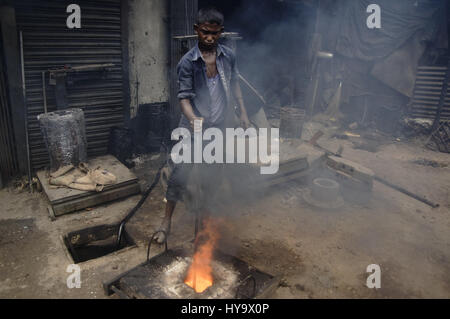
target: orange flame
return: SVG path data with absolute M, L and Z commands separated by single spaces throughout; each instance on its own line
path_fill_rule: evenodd
M 216 222 L 211 219 L 204 220 L 204 227 L 197 235 L 196 241 L 197 245 L 197 249 L 194 254 L 192 263 L 185 278 L 184 283 L 193 288 L 197 293 L 201 293 L 209 287 L 213 285 L 213 280 L 211 264 L 213 252 L 214 249 L 219 236 L 217 232 L 217 227 Z

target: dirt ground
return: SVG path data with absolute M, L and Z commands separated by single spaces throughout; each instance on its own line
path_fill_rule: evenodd
M 440 204 L 439 208 L 433 208 L 375 181 L 370 201 L 364 205 L 348 203 L 336 210 L 323 210 L 309 206 L 303 199 L 304 186 L 293 182 L 268 190 L 259 199 L 244 203 L 230 202 L 227 228 L 223 230 L 220 249 L 237 256 L 260 270 L 281 277 L 281 283 L 270 298 L 450 298 L 450 155 L 427 150 L 417 141 L 385 141 L 374 149 L 362 148 L 360 142 L 352 140 L 323 139 L 318 143 L 336 152 L 340 144 L 345 147 L 342 156 L 372 169 L 378 175 Z M 103 293 L 102 283 L 146 260 L 147 241 L 160 224 L 164 211 L 163 192 L 160 184 L 126 227 L 138 245 L 100 258 L 81 263 L 81 288 L 68 289 L 66 267 L 72 263 L 61 237 L 71 231 L 96 225 L 117 223 L 137 203 L 140 197 L 135 196 L 106 205 L 59 217 L 51 222 L 47 212 L 47 201 L 43 193 L 18 192 L 11 187 L 0 191 L 1 212 L 0 219 L 0 298 L 109 298 Z M 175 213 L 168 247 L 175 247 L 193 239 L 194 220 L 181 203 Z M 141 180 L 143 189 L 154 175 L 155 167 L 149 157 L 137 164 L 134 170 Z M 371 264 L 378 264 L 381 269 L 381 289 L 368 289 L 366 267 Z M 162 250 L 158 247 L 152 246 L 152 256 Z

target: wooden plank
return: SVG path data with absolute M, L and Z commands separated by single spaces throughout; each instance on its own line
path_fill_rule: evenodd
M 107 191 L 103 191 L 98 193 L 91 193 L 92 195 L 67 201 L 63 203 L 54 205 L 53 206 L 55 216 L 58 216 L 76 211 L 86 208 L 91 207 L 115 200 L 133 195 L 140 193 L 140 187 L 138 183 L 136 183 L 119 188 L 113 189 Z
M 54 201 L 50 203 L 53 205 L 57 205 L 65 203 L 65 202 L 84 198 L 93 195 L 101 193 L 101 192 L 88 191 L 88 192 L 83 193 L 83 196 L 78 196 L 63 198 L 60 200 Z M 137 183 L 137 180 L 131 180 L 133 181 L 128 181 L 120 184 L 116 183 L 116 184 L 105 187 L 102 191 L 103 192 L 122 188 Z
M 282 175 L 277 175 L 272 179 L 270 179 L 258 185 L 258 188 L 266 188 L 275 186 L 292 181 L 298 181 L 305 182 L 306 180 L 302 179 L 307 176 L 310 171 L 311 170 L 304 170 L 302 171 L 292 172 L 288 174 Z
M 99 166 L 113 174 L 117 177 L 117 184 L 106 186 L 103 192 L 131 184 L 137 181 L 137 177 L 127 168 L 112 155 L 106 155 L 104 156 L 98 157 L 89 161 L 89 167 L 93 169 Z M 48 182 L 47 171 L 39 171 L 37 175 L 49 200 L 52 205 L 64 203 L 66 201 L 92 196 L 95 192 L 77 190 L 64 187 L 58 188 L 53 188 Z
M 278 173 L 284 173 L 301 170 L 308 169 L 309 165 L 306 156 L 302 158 L 296 159 L 285 162 L 280 164 Z

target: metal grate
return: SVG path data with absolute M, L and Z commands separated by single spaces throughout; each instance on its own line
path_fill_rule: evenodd
M 97 156 L 106 154 L 109 136 L 110 128 L 114 126 L 121 126 L 124 122 L 124 100 L 123 85 L 121 27 L 121 0 L 96 1 L 80 0 L 76 2 L 81 7 L 81 29 L 67 29 L 66 22 L 68 15 L 66 8 L 70 1 L 37 1 L 23 1 L 15 6 L 16 10 L 17 29 L 23 32 L 25 77 L 28 115 L 28 127 L 32 168 L 37 169 L 48 164 L 49 159 L 36 116 L 44 112 L 43 88 L 42 71 L 67 65 L 74 66 L 90 64 L 100 64 L 113 63 L 114 67 L 110 68 L 106 79 L 87 81 L 67 86 L 68 107 L 80 108 L 84 110 L 85 115 L 89 157 Z M 48 85 L 48 71 L 45 82 L 48 111 L 56 111 L 56 104 L 54 86 Z
M 411 112 L 411 116 L 418 118 L 425 118 L 436 119 L 438 113 L 441 96 L 443 97 L 443 102 L 440 114 L 440 121 L 450 120 L 450 88 L 448 84 L 444 85 L 445 81 L 448 80 L 447 72 L 448 68 L 445 66 L 419 66 L 418 69 L 413 98 L 412 97 Z

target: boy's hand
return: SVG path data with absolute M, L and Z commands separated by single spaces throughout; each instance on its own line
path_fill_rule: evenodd
M 242 113 L 240 117 L 240 123 L 241 127 L 245 130 L 249 128 L 250 126 L 250 122 L 246 113 Z
M 194 132 L 194 121 L 199 120 L 200 122 L 201 120 L 203 125 L 203 121 L 204 119 L 201 117 L 193 117 L 192 119 L 191 117 L 190 124 L 191 128 Z

